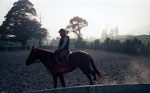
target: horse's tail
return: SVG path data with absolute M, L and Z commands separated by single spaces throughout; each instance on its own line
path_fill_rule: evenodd
M 100 71 L 96 68 L 93 58 L 90 56 L 91 61 L 90 62 L 93 69 L 95 73 L 99 76 L 99 81 L 102 77 L 102 75 Z

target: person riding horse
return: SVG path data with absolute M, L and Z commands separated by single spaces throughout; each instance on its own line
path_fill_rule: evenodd
M 59 33 L 61 37 L 61 39 L 60 39 L 58 48 L 55 50 L 56 56 L 57 56 L 56 59 L 56 61 L 58 57 L 59 60 L 56 62 L 61 63 L 65 62 L 64 56 L 65 57 L 69 52 L 69 45 L 70 39 L 68 35 L 67 37 L 66 30 L 65 29 L 61 29 L 60 28 Z
M 76 51 L 72 53 L 68 56 L 69 61 L 68 61 L 67 65 L 64 66 L 64 64 L 59 64 L 55 61 L 58 61 L 55 59 L 56 55 L 57 54 L 62 60 L 60 62 L 64 61 L 64 55 L 66 55 L 69 50 L 69 38 L 66 34 L 66 31 L 64 29 L 60 29 L 60 31 L 59 32 L 61 37 L 59 45 L 55 52 L 51 52 L 47 50 L 38 48 L 34 46 L 33 46 L 31 51 L 26 61 L 26 66 L 28 66 L 36 62 L 36 60 L 40 60 L 40 61 L 48 70 L 52 75 L 54 82 L 54 88 L 57 88 L 57 79 L 58 77 L 60 81 L 62 86 L 64 87 L 66 86 L 65 83 L 64 76 L 63 74 L 65 73 L 74 71 L 77 68 L 79 68 L 86 76 L 89 80 L 90 81 L 90 85 L 93 85 L 93 81 L 92 80 L 91 75 L 93 76 L 93 80 L 96 80 L 96 75 L 98 75 L 100 81 L 102 79 L 102 75 L 100 71 L 96 68 L 96 66 L 94 62 L 94 60 L 90 54 L 84 51 Z

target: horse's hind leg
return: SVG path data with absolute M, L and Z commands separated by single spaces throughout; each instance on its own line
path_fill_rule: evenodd
M 94 71 L 90 71 L 90 74 L 92 74 L 94 78 L 95 81 L 96 79 L 96 75 Z
M 88 70 L 86 69 L 84 69 L 80 67 L 80 69 L 87 77 L 90 81 L 90 84 L 93 85 L 93 83 L 90 75 Z
M 89 73 L 93 76 L 93 80 L 96 80 L 96 73 L 93 71 L 92 71 L 90 67 L 87 67 L 86 70 L 83 71 L 86 71 L 88 73 Z M 83 72 L 82 68 L 81 67 L 80 68 Z
M 93 84 L 90 74 L 86 72 L 84 72 L 84 73 L 90 81 L 90 84 L 93 85 Z

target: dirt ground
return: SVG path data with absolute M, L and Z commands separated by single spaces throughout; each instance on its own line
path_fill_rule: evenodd
M 0 52 L 0 93 L 15 93 L 27 91 L 36 90 L 50 89 L 53 88 L 53 84 L 52 75 L 48 73 L 44 66 L 40 63 L 32 64 L 31 66 L 27 67 L 25 64 L 25 62 L 30 52 L 30 51 L 13 52 L 9 51 L 10 52 Z M 104 52 L 105 51 L 89 50 L 84 50 L 86 51 L 90 54 L 91 54 L 95 61 L 96 67 L 100 70 L 103 75 L 103 80 L 100 82 L 95 81 L 94 84 L 99 85 L 97 84 L 104 85 L 129 84 L 150 84 L 150 57 L 140 56 L 135 56 L 123 54 Z M 67 87 L 80 86 L 87 85 L 90 83 L 89 82 L 85 75 L 78 69 L 74 71 L 69 73 L 64 74 L 66 85 Z M 60 82 L 58 80 L 58 86 L 60 89 L 61 85 Z

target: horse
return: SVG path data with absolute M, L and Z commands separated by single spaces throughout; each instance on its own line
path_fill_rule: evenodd
M 53 76 L 54 84 L 54 88 L 57 88 L 57 79 L 58 77 L 61 83 L 62 87 L 66 87 L 65 84 L 65 82 L 63 74 L 66 73 L 71 72 L 77 68 L 78 68 L 86 75 L 90 82 L 90 85 L 93 85 L 93 82 L 91 76 L 92 75 L 94 80 L 96 80 L 96 74 L 99 78 L 100 81 L 102 79 L 102 75 L 98 69 L 96 67 L 93 59 L 87 52 L 83 51 L 78 51 L 71 53 L 68 57 L 67 65 L 67 69 L 64 68 L 63 70 L 59 71 L 57 71 L 58 65 L 61 66 L 56 62 L 55 53 L 53 52 L 51 52 L 47 50 L 35 47 L 36 46 L 33 46 L 27 59 L 25 64 L 27 65 L 25 66 L 28 66 L 32 64 L 32 63 L 36 63 L 37 61 L 35 60 L 39 60 L 48 70 L 52 75 Z M 92 70 L 91 68 L 92 66 Z

